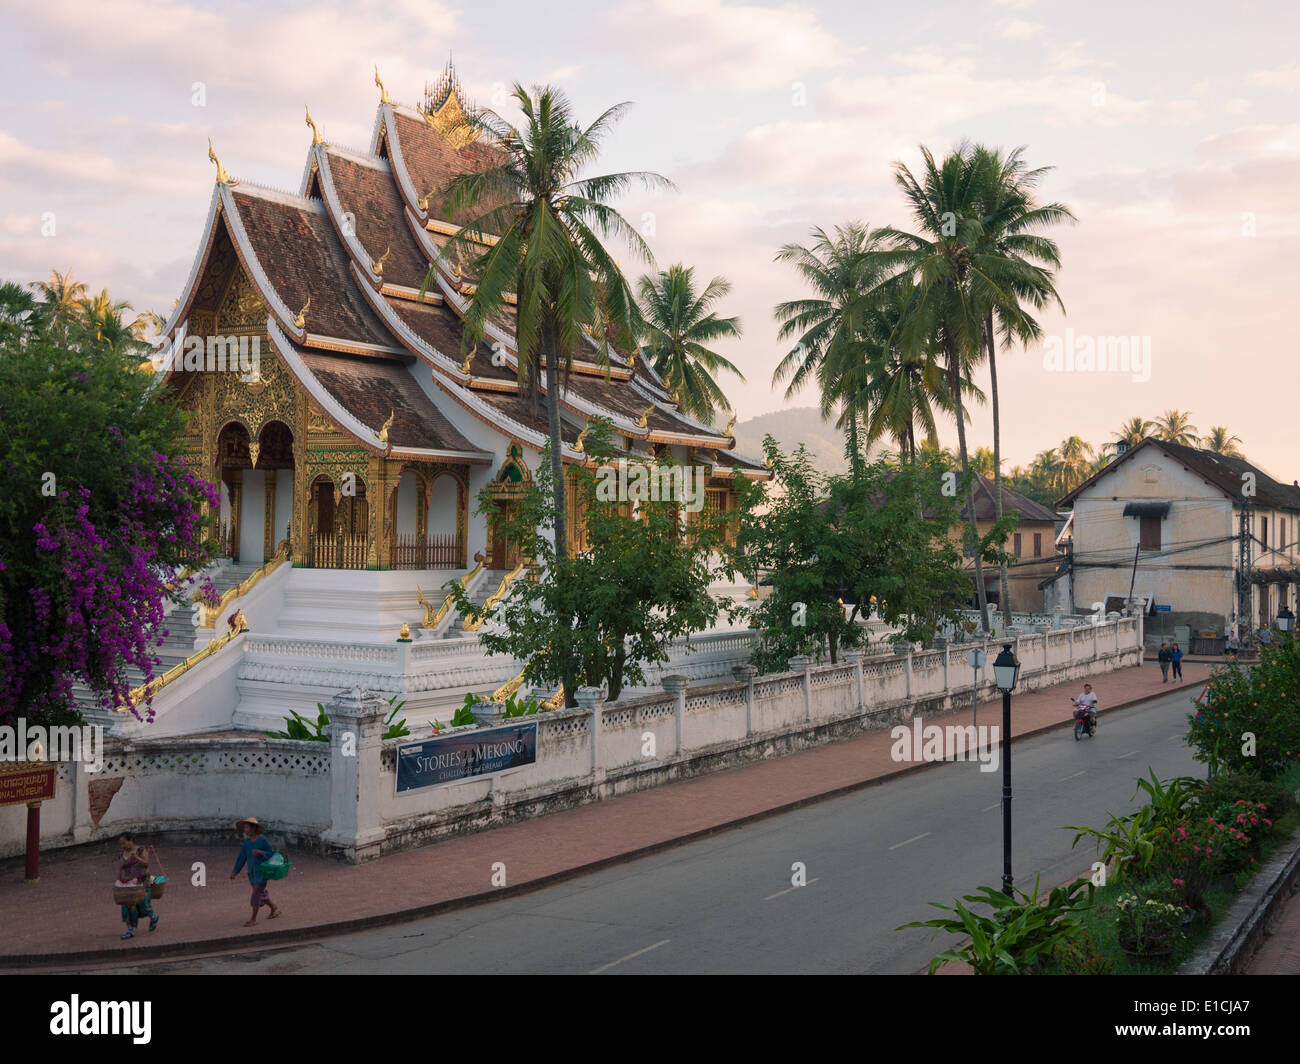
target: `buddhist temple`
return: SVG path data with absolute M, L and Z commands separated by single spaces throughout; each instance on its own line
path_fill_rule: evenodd
M 302 639 L 391 642 L 413 628 L 417 643 L 462 629 L 446 609 L 430 627 L 445 581 L 460 575 L 470 591 L 501 592 L 520 566 L 520 551 L 475 511 L 481 491 L 506 502 L 533 478 L 549 433 L 544 408 L 523 390 L 510 320 L 489 323 L 485 341 L 463 354 L 461 324 L 475 289 L 447 248 L 465 219 L 448 217 L 445 190 L 452 177 L 492 166 L 500 152 L 466 120 L 467 104 L 450 64 L 416 108 L 394 103 L 375 72 L 380 98 L 367 150 L 333 145 L 308 110 L 306 158 L 298 191 L 277 190 L 231 174 L 214 145 L 208 148 L 217 175 L 199 247 L 155 359 L 159 394 L 191 414 L 185 456 L 220 486 L 222 552 L 240 578 L 285 558 L 276 593 L 260 606 L 250 594 L 244 614 L 255 633 Z M 679 462 L 706 467 L 707 507 L 733 507 L 732 475 L 769 479 L 760 462 L 735 455 L 733 436 L 684 415 L 651 366 L 635 350 L 609 351 L 603 366 L 595 339 L 573 355 L 572 370 L 560 394 L 564 464 L 587 462 L 580 439 L 590 417 L 606 417 L 629 459 L 669 454 Z M 309 693 L 308 703 L 343 686 L 331 679 Z M 570 513 L 574 549 L 581 549 L 581 514 Z M 242 721 L 248 726 L 285 713 L 278 707 Z M 237 679 L 258 672 L 251 647 Z M 257 691 L 241 691 L 241 706 L 258 703 Z M 193 645 L 201 647 L 214 632 L 201 630 Z M 218 633 L 225 614 L 204 621 Z M 492 243 L 491 234 L 474 234 L 481 247 Z

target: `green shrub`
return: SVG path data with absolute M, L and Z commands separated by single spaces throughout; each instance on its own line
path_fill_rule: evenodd
M 1114 961 L 1099 950 L 1087 930 L 1083 928 L 1078 936 L 1057 944 L 1052 951 L 1051 957 L 1053 964 L 1063 975 L 1111 975 L 1114 968 Z
M 964 896 L 964 901 L 989 906 L 988 915 L 977 913 L 957 900 L 953 907 L 931 901 L 931 906 L 954 913 L 956 917 L 909 923 L 896 929 L 927 927 L 970 936 L 970 941 L 962 947 L 946 950 L 931 959 L 928 970 L 931 975 L 947 961 L 965 961 L 980 975 L 1011 974 L 1032 974 L 1045 965 L 1057 947 L 1079 937 L 1083 930 L 1078 916 L 1092 904 L 1093 886 L 1088 879 L 1079 879 L 1067 886 L 1055 888 L 1043 902 L 1037 901 L 1040 879 L 1036 879 L 1032 896 L 1013 887 L 1016 897 L 1009 897 L 996 888 L 981 885 L 977 894 Z M 1087 898 L 1081 898 L 1080 893 L 1086 890 Z
M 1198 810 L 1204 810 L 1208 813 L 1222 806 L 1231 804 L 1239 800 L 1244 800 L 1251 805 L 1264 804 L 1269 812 L 1270 819 L 1277 820 L 1296 807 L 1294 796 L 1296 787 L 1289 786 L 1286 778 L 1281 776 L 1273 780 L 1266 780 L 1254 775 L 1236 772 L 1218 774 L 1198 784 L 1196 797 Z M 1300 770 L 1300 762 L 1294 767 Z
M 1300 658 L 1300 639 L 1288 638 L 1262 647 L 1259 664 L 1246 668 L 1235 662 L 1214 672 L 1207 687 L 1206 705 L 1188 716 L 1188 741 L 1196 750 L 1195 758 L 1208 764 L 1212 774 L 1224 770 L 1246 773 L 1269 779 L 1279 777 L 1300 754 Z

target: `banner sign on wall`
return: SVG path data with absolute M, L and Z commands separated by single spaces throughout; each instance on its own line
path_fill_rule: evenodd
M 537 763 L 537 721 L 462 732 L 397 747 L 397 793 L 483 776 Z

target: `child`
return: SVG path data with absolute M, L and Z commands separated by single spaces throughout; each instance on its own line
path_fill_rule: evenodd
M 124 941 L 134 936 L 139 920 L 143 916 L 148 916 L 150 920 L 149 931 L 155 931 L 160 917 L 151 909 L 151 885 L 148 873 L 148 864 L 143 848 L 136 846 L 132 837 L 128 832 L 119 837 L 119 868 L 116 886 L 144 885 L 146 892 L 144 901 L 134 905 L 121 904 L 121 916 L 128 929 L 121 937 Z

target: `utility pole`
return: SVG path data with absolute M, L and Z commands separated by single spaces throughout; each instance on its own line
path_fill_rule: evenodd
M 1237 592 L 1237 621 L 1239 646 L 1243 649 L 1253 644 L 1251 618 L 1251 589 L 1250 578 L 1253 567 L 1253 543 L 1249 496 L 1243 496 L 1239 514 Z

